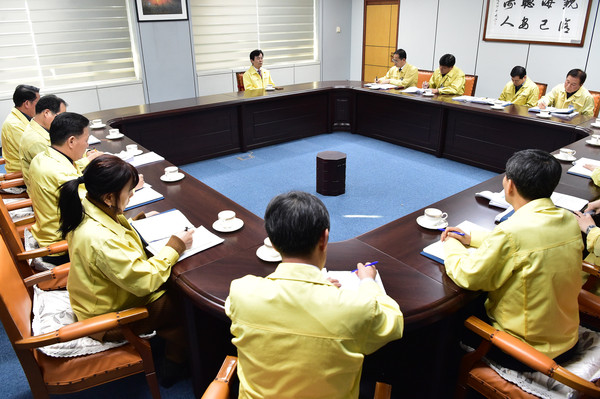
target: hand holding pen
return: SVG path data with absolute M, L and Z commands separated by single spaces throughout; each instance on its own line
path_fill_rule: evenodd
M 377 276 L 377 271 L 374 265 L 378 263 L 378 261 L 373 261 L 375 262 L 370 262 L 365 264 L 359 263 L 357 264 L 357 268 L 352 272 L 356 272 L 360 280 L 367 278 L 371 278 L 373 279 Z
M 441 238 L 442 243 L 449 238 L 455 238 L 464 245 L 468 246 L 471 242 L 471 236 L 459 228 L 457 227 L 450 227 L 450 226 L 444 229 L 438 229 L 443 231 Z

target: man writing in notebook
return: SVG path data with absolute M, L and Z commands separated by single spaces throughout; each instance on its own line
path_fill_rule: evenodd
M 539 96 L 539 88 L 527 75 L 525 67 L 520 66 L 516 66 L 510 71 L 511 81 L 506 84 L 498 100 L 508 101 L 516 105 L 525 105 L 529 107 L 533 107 L 536 106 Z
M 423 82 L 423 89 L 431 88 L 433 94 L 440 94 L 463 95 L 465 90 L 465 76 L 464 72 L 455 66 L 456 58 L 451 54 L 444 54 L 439 61 L 439 68 L 435 70 L 429 82 Z
M 524 150 L 514 154 L 507 162 L 503 185 L 506 200 L 516 209 L 512 216 L 489 233 L 474 231 L 469 235 L 455 227 L 448 227 L 440 239 L 444 242 L 445 268 L 448 275 L 459 287 L 471 290 L 481 290 L 489 292 L 484 307 L 492 325 L 522 340 L 553 359 L 563 354 L 560 361 L 569 356 L 578 339 L 579 314 L 578 295 L 581 288 L 581 267 L 583 244 L 577 221 L 574 215 L 565 209 L 557 208 L 549 198 L 560 180 L 562 170 L 558 161 L 551 155 L 541 150 Z M 495 358 L 509 368 L 518 368 L 511 364 L 506 364 L 507 359 Z M 477 251 L 469 252 L 465 246 L 475 247 Z
M 385 84 L 391 84 L 399 87 L 400 88 L 406 88 L 416 86 L 418 78 L 418 68 L 407 63 L 406 58 L 407 57 L 406 53 L 403 49 L 399 49 L 394 52 L 392 59 L 394 66 L 390 68 L 386 75 L 382 78 L 378 79 L 376 83 Z
M 557 108 L 567 108 L 571 106 L 582 115 L 592 116 L 594 112 L 594 99 L 587 89 L 583 85 L 586 79 L 587 75 L 582 69 L 572 69 L 567 74 L 565 82 L 554 87 L 550 93 L 542 97 L 538 103 L 539 108 L 543 109 L 549 106 Z
M 323 203 L 313 195 L 302 192 L 290 192 L 271 199 L 265 214 L 265 226 L 272 244 L 281 254 L 283 261 L 274 272 L 265 278 L 250 275 L 233 281 L 225 306 L 226 313 L 232 321 L 231 332 L 234 337 L 232 341 L 238 349 L 238 375 L 240 383 L 240 398 L 258 397 L 285 398 L 309 397 L 314 398 L 358 398 L 361 372 L 364 355 L 372 353 L 387 343 L 402 337 L 403 327 L 403 316 L 397 303 L 385 294 L 374 280 L 377 272 L 373 266 L 358 264 L 357 273 L 361 282 L 358 291 L 340 289 L 324 277 L 321 271 L 326 262 L 329 231 L 329 215 Z

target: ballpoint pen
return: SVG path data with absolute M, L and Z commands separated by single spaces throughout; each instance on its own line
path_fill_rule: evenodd
M 461 232 L 455 231 L 451 231 L 451 232 L 461 236 L 463 236 L 466 234 Z M 446 231 L 446 229 L 444 228 L 438 228 L 439 231 Z
M 372 266 L 378 263 L 378 261 L 373 261 L 375 262 L 370 262 L 364 265 L 364 267 L 371 266 Z M 358 271 L 358 269 L 356 269 L 351 272 L 354 273 Z

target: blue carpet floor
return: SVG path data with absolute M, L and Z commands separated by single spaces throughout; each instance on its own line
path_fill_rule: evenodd
M 347 154 L 346 194 L 335 197 L 319 196 L 328 207 L 331 217 L 331 242 L 339 241 L 354 237 L 492 177 L 494 173 L 366 137 L 344 133 L 333 133 L 255 150 L 250 153 L 236 154 L 183 166 L 185 171 L 262 217 L 269 200 L 277 194 L 294 189 L 315 193 L 316 155 L 319 151 L 332 150 L 341 151 Z M 32 398 L 28 383 L 3 328 L 0 328 L 0 379 L 2 386 L 0 397 L 15 399 Z M 138 399 L 151 397 L 142 374 L 73 395 L 55 396 L 59 398 L 116 398 Z M 161 389 L 162 398 L 194 398 L 190 379 L 177 384 L 169 389 Z
M 262 217 L 270 199 L 280 193 L 291 190 L 301 190 L 315 194 L 322 199 L 330 212 L 331 220 L 330 242 L 335 242 L 352 238 L 495 176 L 495 173 L 366 137 L 347 133 L 332 133 L 258 149 L 248 153 L 230 155 L 182 166 L 182 169 L 256 214 Z M 347 154 L 346 179 L 346 194 L 334 197 L 316 194 L 316 153 L 328 150 L 341 151 Z

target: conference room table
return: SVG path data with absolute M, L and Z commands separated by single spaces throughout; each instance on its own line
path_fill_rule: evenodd
M 537 118 L 523 107 L 513 106 L 497 111 L 485 105 L 453 101 L 449 96 L 426 97 L 394 91 L 376 91 L 368 89 L 360 82 L 315 82 L 287 87 L 273 92 L 262 90 L 225 94 L 89 113 L 89 119 L 102 118 L 108 126 L 90 132 L 103 141 L 95 147 L 116 154 L 131 142 L 165 156 L 165 161 L 138 167 L 144 178 L 166 199 L 126 212 L 130 216 L 140 211 L 178 209 L 196 226 L 204 226 L 226 241 L 186 259 L 174 265 L 170 283 L 183 293 L 191 341 L 194 387 L 197 398 L 213 377 L 227 351 L 231 351 L 228 319 L 223 311 L 231 280 L 250 274 L 266 277 L 278 265 L 260 260 L 255 253 L 266 237 L 262 218 L 184 172 L 185 179 L 168 184 L 160 180 L 164 167 L 178 165 L 338 130 L 348 131 L 500 172 L 507 158 L 515 151 L 526 148 L 541 148 L 552 152 L 567 145 L 581 156 L 600 159 L 600 149 L 584 142 L 594 130 L 590 125 L 594 118 L 578 116 L 569 121 Z M 351 270 L 359 261 L 376 260 L 387 293 L 398 302 L 405 318 L 405 337 L 391 346 L 390 354 L 402 352 L 438 356 L 434 366 L 412 367 L 414 374 L 430 369 L 426 379 L 442 377 L 447 367 L 456 367 L 453 356 L 444 357 L 444 349 L 455 336 L 458 313 L 479 294 L 461 289 L 446 276 L 442 265 L 420 254 L 424 247 L 438 240 L 441 232 L 420 227 L 415 219 L 424 213 L 422 209 L 357 237 L 328 245 L 328 270 Z M 501 210 L 489 206 L 487 200 L 475 197 L 476 191 L 502 191 L 502 174 L 428 206 L 447 212 L 450 226 L 466 220 L 493 230 L 495 217 Z M 556 191 L 590 200 L 600 197 L 600 190 L 588 179 L 565 174 L 570 164 L 563 163 L 564 173 Z M 212 225 L 221 210 L 234 210 L 245 226 L 229 234 L 213 231 Z M 105 137 L 110 127 L 117 127 L 127 136 L 112 142 Z M 403 377 L 403 386 L 410 391 L 411 379 L 417 387 L 424 379 L 411 375 Z M 440 390 L 420 387 L 421 397 L 436 397 Z M 434 340 L 427 349 L 414 348 L 425 343 L 423 337 Z

